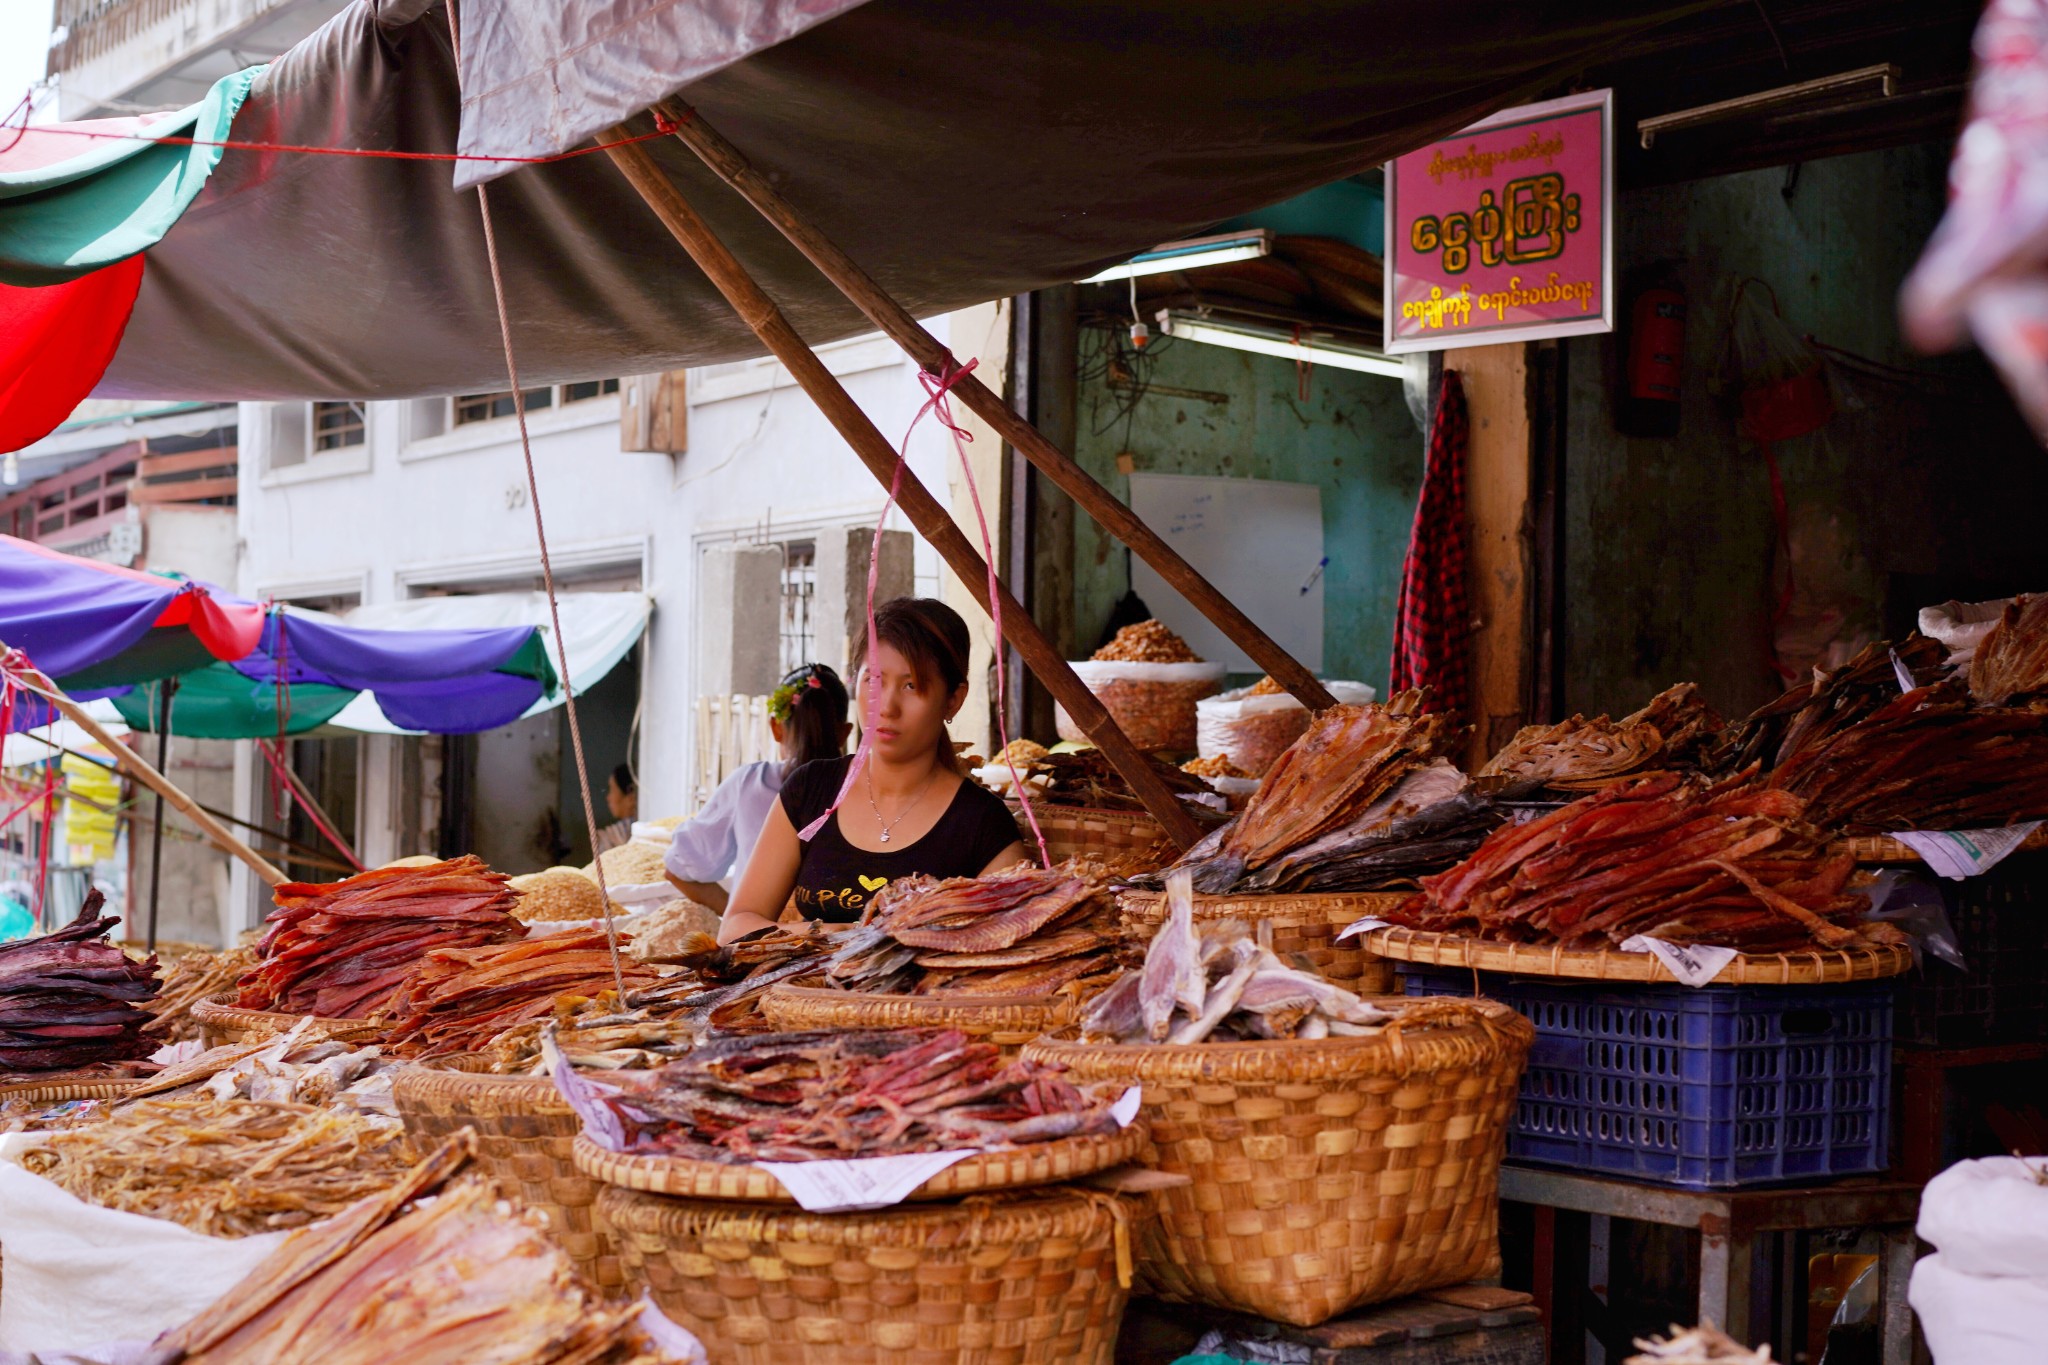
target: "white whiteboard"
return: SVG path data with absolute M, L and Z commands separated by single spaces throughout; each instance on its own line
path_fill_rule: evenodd
M 1323 525 L 1318 485 L 1242 478 L 1135 473 L 1129 475 L 1132 511 L 1283 648 L 1312 671 L 1323 667 Z M 1137 556 L 1132 557 L 1132 586 L 1157 618 L 1184 638 L 1205 660 L 1225 662 L 1236 672 L 1263 671 Z

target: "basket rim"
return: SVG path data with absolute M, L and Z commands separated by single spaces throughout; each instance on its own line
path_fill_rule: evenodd
M 1165 1082 L 1312 1083 L 1392 1076 L 1513 1060 L 1518 1071 L 1536 1039 L 1535 1025 L 1508 1005 L 1494 1000 L 1438 997 L 1471 1016 L 1471 1022 L 1405 1035 L 1398 1020 L 1372 1036 L 1164 1044 L 1083 1043 L 1071 1037 L 1041 1038 L 1025 1045 L 1024 1059 L 1063 1065 L 1077 1081 L 1126 1080 L 1147 1083 Z M 1415 998 L 1380 996 L 1367 1001 L 1401 1006 L 1413 1016 Z M 1417 1024 L 1450 1017 L 1450 1011 L 1431 1009 Z
M 287 1029 L 302 1018 L 312 1018 L 315 1027 L 331 1032 L 349 1029 L 377 1030 L 380 1026 L 371 1019 L 347 1017 L 327 1017 L 298 1012 L 269 1011 L 244 1008 L 230 1003 L 229 992 L 220 992 L 195 1001 L 191 1008 L 191 1016 L 200 1023 L 220 1027 L 250 1027 L 259 1025 Z
M 1432 966 L 1457 967 L 1568 979 L 1651 984 L 1677 983 L 1677 979 L 1654 953 L 1624 953 L 1614 949 L 1567 949 L 1562 946 L 1500 943 L 1453 935 L 1389 927 L 1360 935 L 1361 946 L 1380 957 Z M 1913 966 L 1911 950 L 1900 946 L 1874 945 L 1850 950 L 1815 948 L 1792 953 L 1739 954 L 1713 978 L 1712 985 L 1809 985 L 1882 979 L 1902 974 Z
M 1191 898 L 1197 917 L 1216 917 L 1240 905 L 1260 918 L 1271 918 L 1295 909 L 1327 918 L 1341 911 L 1389 908 L 1388 902 L 1408 899 L 1414 891 L 1388 891 L 1308 892 L 1269 892 L 1210 894 L 1197 893 Z M 1133 919 L 1146 922 L 1163 922 L 1168 912 L 1166 892 L 1129 889 L 1117 893 L 1118 910 Z
M 1833 843 L 1834 850 L 1848 854 L 1858 863 L 1883 863 L 1916 864 L 1924 861 L 1921 855 L 1909 845 L 1888 835 L 1842 836 Z M 2026 836 L 2014 853 L 2036 852 L 2048 848 L 2048 825 Z
M 76 1099 L 117 1098 L 128 1094 L 145 1083 L 144 1079 L 53 1079 L 0 1085 L 0 1100 L 23 1099 L 56 1103 Z
M 860 1248 L 898 1248 L 938 1251 L 1036 1237 L 1072 1237 L 1085 1235 L 1124 1216 L 1120 1196 L 1062 1185 L 1027 1189 L 966 1204 L 905 1203 L 879 1210 L 811 1214 L 795 1204 L 755 1204 L 671 1197 L 609 1184 L 598 1194 L 600 1212 L 622 1232 L 666 1233 L 693 1232 L 730 1241 L 809 1243 Z M 948 1232 L 957 1237 L 940 1240 Z
M 1031 808 L 1043 824 L 1049 817 L 1053 822 L 1070 823 L 1086 820 L 1102 820 L 1150 826 L 1164 830 L 1149 812 L 1114 808 L 1084 807 L 1053 803 L 1034 797 Z M 1021 802 L 1006 796 L 1005 803 L 1015 810 L 1021 810 Z
M 925 1202 L 993 1192 L 1055 1185 L 1137 1160 L 1150 1138 L 1144 1122 L 1138 1121 L 1115 1133 L 1084 1135 L 977 1153 L 932 1176 L 905 1197 L 905 1202 Z M 577 1170 L 606 1184 L 643 1193 L 703 1201 L 797 1206 L 794 1198 L 773 1175 L 749 1162 L 715 1162 L 677 1156 L 632 1155 L 610 1152 L 579 1133 L 571 1154 Z M 1042 1170 L 1063 1158 L 1068 1162 L 1057 1173 Z
M 473 1102 L 520 1102 L 521 1110 L 531 1110 L 538 1103 L 552 1101 L 548 1108 L 562 1114 L 573 1112 L 548 1076 L 468 1070 L 444 1063 L 473 1060 L 477 1054 L 460 1054 L 456 1056 L 432 1059 L 399 1069 L 392 1083 L 393 1101 L 402 1108 L 410 1101 L 431 1096 L 442 1098 L 465 1098 Z
M 796 1003 L 869 1002 L 878 1005 L 900 1003 L 905 1006 L 943 1006 L 968 1009 L 998 1006 L 1013 1007 L 1038 1006 L 1054 1011 L 1071 1008 L 1068 997 L 1019 995 L 977 995 L 923 996 L 863 992 L 834 987 L 805 985 L 798 982 L 784 981 L 771 985 L 764 994 L 764 1002 L 780 997 Z M 810 976 L 806 981 L 818 980 Z

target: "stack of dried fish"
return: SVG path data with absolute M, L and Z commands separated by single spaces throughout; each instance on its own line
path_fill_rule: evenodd
M 154 1019 L 143 1030 L 152 1036 L 174 1042 L 198 1039 L 203 1031 L 189 1011 L 201 1001 L 235 988 L 240 976 L 256 962 L 256 951 L 248 946 L 219 951 L 203 950 L 183 954 L 165 975 L 155 999 L 147 1006 Z
M 1318 715 L 1303 736 L 1276 761 L 1238 818 L 1195 845 L 1175 866 L 1191 872 L 1196 890 L 1219 895 L 1245 886 L 1335 889 L 1306 871 L 1315 861 L 1336 858 L 1360 845 L 1385 840 L 1391 820 L 1431 815 L 1427 827 L 1413 830 L 1416 837 L 1437 837 L 1462 828 L 1478 809 L 1458 779 L 1456 794 L 1439 791 L 1441 773 L 1406 799 L 1387 802 L 1404 780 L 1444 755 L 1462 734 L 1443 714 L 1421 714 L 1423 694 L 1413 690 L 1381 705 L 1338 705 Z M 1455 804 L 1442 812 L 1434 809 L 1445 800 Z M 1364 879 L 1371 883 L 1380 873 L 1372 870 Z
M 2017 596 L 2006 605 L 1998 621 L 1979 644 L 1968 668 L 1968 686 L 1972 698 L 1983 705 L 2000 705 L 2048 694 L 2048 593 Z
M 552 1031 L 561 1054 L 572 1066 L 594 1070 L 642 1069 L 658 1066 L 690 1050 L 695 1035 L 666 1011 L 621 1007 L 615 992 L 605 991 L 591 998 L 559 999 L 551 1017 L 516 1024 L 492 1039 L 486 1051 L 492 1073 L 547 1074 L 542 1037 Z
M 141 1006 L 156 994 L 156 959 L 134 960 L 105 939 L 119 918 L 99 916 L 105 898 L 96 888 L 88 894 L 78 915 L 69 925 L 41 937 L 0 944 L 0 1072 L 30 1072 L 74 1069 L 102 1063 L 132 1061 L 147 1057 L 157 1044 L 143 1035 L 152 1018 Z
M 2048 712 L 2028 707 L 1984 708 L 1971 706 L 1961 681 L 1949 681 L 1899 695 L 1850 726 L 1835 729 L 1803 746 L 1771 775 L 1771 784 L 1806 799 L 1812 820 L 1854 834 L 1993 827 L 2048 816 Z
M 1767 1344 L 1753 1351 L 1709 1324 L 1686 1329 L 1673 1325 L 1668 1339 L 1636 1339 L 1633 1344 L 1641 1354 L 1630 1356 L 1623 1365 L 1774 1365 L 1770 1348 Z
M 441 948 L 428 952 L 415 973 L 399 987 L 380 1017 L 390 1025 L 385 1040 L 396 1056 L 426 1058 L 480 1050 L 507 1027 L 550 1016 L 561 997 L 591 997 L 616 985 L 605 931 L 598 929 L 471 948 Z M 620 964 L 627 991 L 655 984 L 660 977 L 651 969 L 626 957 Z
M 1100 750 L 1092 748 L 1066 752 L 1053 752 L 1017 765 L 1019 774 L 1029 781 L 1033 801 L 1051 805 L 1106 810 L 1144 811 L 1144 807 L 1127 782 Z M 1180 797 L 1213 795 L 1213 790 L 1206 781 L 1150 754 L 1143 756 L 1170 792 Z
M 608 1305 L 583 1281 L 534 1216 L 515 1213 L 486 1181 L 472 1178 L 447 1184 L 468 1158 L 474 1140 L 464 1135 L 452 1139 L 386 1191 L 362 1199 L 328 1222 L 296 1233 L 220 1300 L 154 1345 L 153 1360 L 199 1365 L 478 1365 L 479 1361 L 524 1365 L 681 1365 L 682 1356 L 652 1342 L 641 1304 Z M 661 1319 L 665 1333 L 681 1334 Z
M 1176 872 L 1168 880 L 1169 914 L 1149 945 L 1141 969 L 1128 972 L 1093 1002 L 1081 1021 L 1084 1042 L 1193 1044 L 1208 1040 L 1299 1039 L 1368 1035 L 1398 1015 L 1363 1000 L 1312 971 L 1291 965 L 1257 942 L 1247 926 L 1235 921 L 1213 921 L 1197 933 L 1192 916 L 1192 892 L 1186 872 Z
M 655 1071 L 611 1073 L 618 1089 L 571 1102 L 603 1106 L 622 1130 L 627 1151 L 733 1162 L 809 1160 L 1009 1146 L 1116 1130 L 1110 1097 L 1088 1096 L 1061 1077 L 1060 1068 L 1027 1061 L 1004 1062 L 998 1045 L 971 1040 L 955 1029 L 784 1033 L 716 1040 Z
M 835 941 L 831 932 L 823 925 L 815 922 L 785 928 L 721 947 L 710 934 L 699 934 L 694 945 L 685 944 L 670 960 L 682 964 L 686 972 L 630 994 L 627 1005 L 658 1012 L 663 1018 L 673 1018 L 697 1034 L 713 1029 L 728 1032 L 764 1031 L 768 1026 L 759 1006 L 768 988 L 778 982 L 813 974 L 822 969 Z
M 309 1014 L 330 1018 L 366 1018 L 380 1010 L 430 950 L 508 942 L 523 937 L 526 928 L 509 913 L 518 899 L 505 878 L 471 855 L 423 867 L 376 869 L 333 884 L 285 883 L 275 889 L 276 910 L 267 920 L 271 927 L 259 947 L 261 961 L 241 977 L 239 1003 L 242 1008 Z
M 251 1041 L 221 1045 L 169 1065 L 127 1095 L 131 1100 L 156 1095 L 193 1096 L 208 1095 L 217 1100 L 247 1099 L 263 1103 L 329 1105 L 362 1114 L 398 1117 L 391 1093 L 392 1067 L 379 1046 L 353 1047 L 310 1032 L 310 1021 L 303 1019 L 282 1035 L 268 1034 Z
M 22 1154 L 21 1164 L 89 1203 L 167 1220 L 208 1235 L 233 1237 L 302 1226 L 340 1212 L 353 1201 L 393 1185 L 407 1169 L 404 1132 L 399 1124 L 305 1105 L 208 1098 L 143 1099 L 117 1109 L 95 1124 L 51 1135 L 45 1144 Z
M 1627 776 L 1654 770 L 1697 769 L 1723 727 L 1720 717 L 1699 696 L 1696 684 L 1681 683 L 1665 690 L 1644 707 L 1617 723 L 1603 715 L 1590 720 L 1578 715 L 1557 724 L 1524 727 L 1480 770 L 1479 777 L 1502 779 L 1504 793 L 1522 794 L 1544 789 L 1570 793 L 1590 792 Z
M 1941 671 L 1947 650 L 1937 641 L 1915 632 L 1896 644 L 1874 642 L 1843 666 L 1795 686 L 1724 731 L 1713 761 L 1717 771 L 1732 772 L 1756 764 L 1767 772 L 1784 764 L 1803 749 L 1841 732 L 1901 695 L 1900 673 L 1917 682 L 1931 680 Z
M 1112 899 L 1095 871 L 1069 863 L 1047 870 L 1028 865 L 987 877 L 938 880 L 922 876 L 899 879 L 877 895 L 860 925 L 844 935 L 827 971 L 829 981 L 855 990 L 889 994 L 1007 996 L 1046 996 L 1082 979 L 1110 971 L 1119 933 Z
M 1642 934 L 1680 944 L 1707 943 L 1766 953 L 1812 947 L 1849 948 L 1901 940 L 1890 926 L 1858 923 L 1868 900 L 1845 889 L 1854 867 L 1851 858 L 1830 854 L 1824 834 L 1807 822 L 1805 804 L 1793 795 L 1739 780 L 1712 785 L 1667 773 L 1626 780 L 1526 824 L 1500 829 L 1461 865 L 1423 880 L 1421 892 L 1388 918 L 1412 928 L 1504 941 L 1561 943 L 1568 947 L 1601 947 Z

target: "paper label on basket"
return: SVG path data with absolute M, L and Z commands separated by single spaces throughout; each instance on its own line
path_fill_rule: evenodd
M 1111 1113 L 1117 1122 L 1120 1129 L 1129 1127 L 1138 1115 L 1142 1096 L 1141 1088 L 1135 1085 L 1128 1088 L 1111 1108 Z
M 1889 836 L 1911 847 L 1937 873 L 1944 878 L 1960 880 L 1986 872 L 2021 846 L 2043 822 L 2038 820 L 1999 828 L 1967 831 L 1902 831 Z
M 1655 954 L 1675 978 L 1687 986 L 1698 987 L 1708 984 L 1739 954 L 1736 949 L 1710 945 L 1681 945 L 1642 935 L 1635 935 L 1619 945 L 1622 951 Z
M 822 1213 L 873 1210 L 895 1206 L 930 1179 L 964 1159 L 979 1154 L 973 1149 L 843 1160 L 753 1163 L 776 1179 L 807 1212 Z
M 1337 933 L 1336 940 L 1341 941 L 1347 938 L 1380 929 L 1397 927 L 1390 922 L 1374 916 L 1365 916 L 1346 926 Z

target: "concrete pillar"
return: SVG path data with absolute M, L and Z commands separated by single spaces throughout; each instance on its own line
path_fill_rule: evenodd
M 772 691 L 779 678 L 782 550 L 779 546 L 727 544 L 708 547 L 701 557 L 698 598 L 701 695 L 762 695 Z
M 813 660 L 832 667 L 851 686 L 850 665 L 865 631 L 867 574 L 874 537 L 872 525 L 848 525 L 821 530 L 816 541 L 816 584 L 813 608 Z M 897 530 L 883 532 L 875 597 L 877 603 L 915 593 L 913 533 Z

